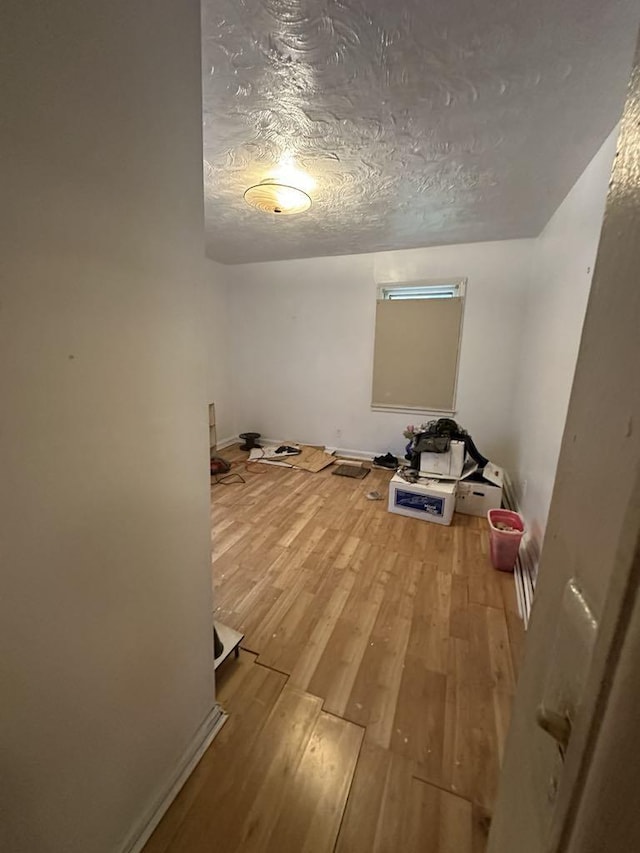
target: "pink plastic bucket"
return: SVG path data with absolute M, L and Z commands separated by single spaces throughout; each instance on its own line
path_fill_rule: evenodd
M 487 516 L 490 528 L 490 558 L 494 568 L 503 571 L 513 571 L 518 553 L 521 540 L 525 531 L 525 527 L 522 517 L 517 513 L 508 510 L 498 509 L 488 510 Z M 500 529 L 500 525 L 505 525 L 513 529 L 509 530 Z

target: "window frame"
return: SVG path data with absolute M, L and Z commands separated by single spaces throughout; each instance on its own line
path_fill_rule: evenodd
M 377 289 L 377 299 L 394 301 L 391 295 L 394 291 L 408 292 L 412 289 L 418 290 L 432 290 L 434 295 L 418 295 L 413 297 L 409 295 L 395 298 L 410 299 L 448 298 L 447 296 L 462 298 L 464 303 L 466 292 L 467 278 L 453 278 L 451 279 L 424 279 L 401 282 L 379 282 Z M 451 289 L 451 294 L 441 294 L 444 289 Z
M 450 296 L 461 298 L 462 304 L 460 327 L 458 335 L 456 369 L 452 399 L 452 409 L 445 409 L 384 405 L 371 403 L 370 408 L 373 412 L 414 415 L 455 416 L 457 412 L 457 399 L 464 328 L 464 319 L 466 304 L 466 294 L 468 281 L 466 277 L 422 279 L 407 281 L 383 281 L 377 283 L 377 301 L 396 301 L 389 294 L 395 290 L 422 289 L 433 288 L 434 296 L 425 295 L 414 297 L 421 300 L 427 300 L 433 298 L 448 298 L 436 293 L 437 288 L 452 288 Z M 412 299 L 408 295 L 397 299 Z M 375 330 L 374 332 L 374 347 L 375 345 Z

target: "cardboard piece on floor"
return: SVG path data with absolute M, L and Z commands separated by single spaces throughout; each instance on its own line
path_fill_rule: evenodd
M 289 468 L 293 467 L 289 462 L 281 461 L 278 457 L 274 458 L 264 455 L 262 448 L 254 448 L 249 453 L 249 462 L 261 462 L 272 466 L 279 467 Z M 290 456 L 285 458 L 291 458 Z
M 294 456 L 266 458 L 261 448 L 251 451 L 249 458 L 250 462 L 258 462 L 279 467 L 295 468 L 313 473 L 316 473 L 333 464 L 336 460 L 334 456 L 330 454 L 322 447 L 302 445 L 287 441 L 282 444 L 300 447 L 301 453 Z
M 308 471 L 312 473 L 316 473 L 333 464 L 336 460 L 334 456 L 330 454 L 322 447 L 318 447 L 305 445 L 301 445 L 301 453 L 293 457 L 289 457 L 288 461 L 293 467 Z

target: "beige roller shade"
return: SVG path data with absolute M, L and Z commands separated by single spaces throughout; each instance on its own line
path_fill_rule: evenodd
M 454 298 L 403 300 L 381 300 L 377 301 L 372 400 L 372 406 L 448 411 L 454 410 L 463 304 L 462 298 Z

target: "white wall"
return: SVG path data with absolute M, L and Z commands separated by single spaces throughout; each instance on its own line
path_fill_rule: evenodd
M 229 324 L 230 311 L 227 280 L 229 268 L 209 260 L 205 260 L 205 274 L 203 278 L 201 320 L 204 326 L 203 333 L 206 343 L 206 364 L 208 400 L 215 403 L 216 411 L 217 438 L 219 443 L 237 436 L 235 420 L 235 400 L 234 391 L 236 383 L 230 348 L 231 344 L 231 332 Z
M 471 432 L 481 451 L 496 461 L 511 466 L 513 458 L 513 436 L 509 421 L 526 279 L 529 272 L 532 240 L 520 240 L 258 264 L 228 267 L 232 336 L 232 359 L 238 431 L 256 430 L 271 438 L 296 440 L 368 452 L 404 452 L 403 428 L 419 416 L 370 411 L 376 296 L 376 281 L 468 277 L 468 284 L 458 389 L 457 420 Z M 419 371 L 419 365 L 408 365 L 406 369 Z
M 532 534 L 533 543 L 540 543 L 545 530 L 559 453 L 598 244 L 617 136 L 617 127 L 611 134 L 547 225 L 534 247 L 530 285 L 527 294 L 516 399 L 513 408 L 513 428 L 516 444 L 514 475 L 522 509 Z
M 202 268 L 202 223 L 199 4 L 194 0 L 95 4 L 72 0 L 55 3 L 10 0 L 4 5 L 0 47 L 4 62 L 2 116 L 9 133 L 3 142 L 2 252 L 0 256 L 0 465 L 1 475 L 0 718 L 0 849 L 14 853 L 108 853 L 122 849 L 123 841 L 162 792 L 213 704 L 209 552 L 206 393 L 198 318 L 198 289 Z

